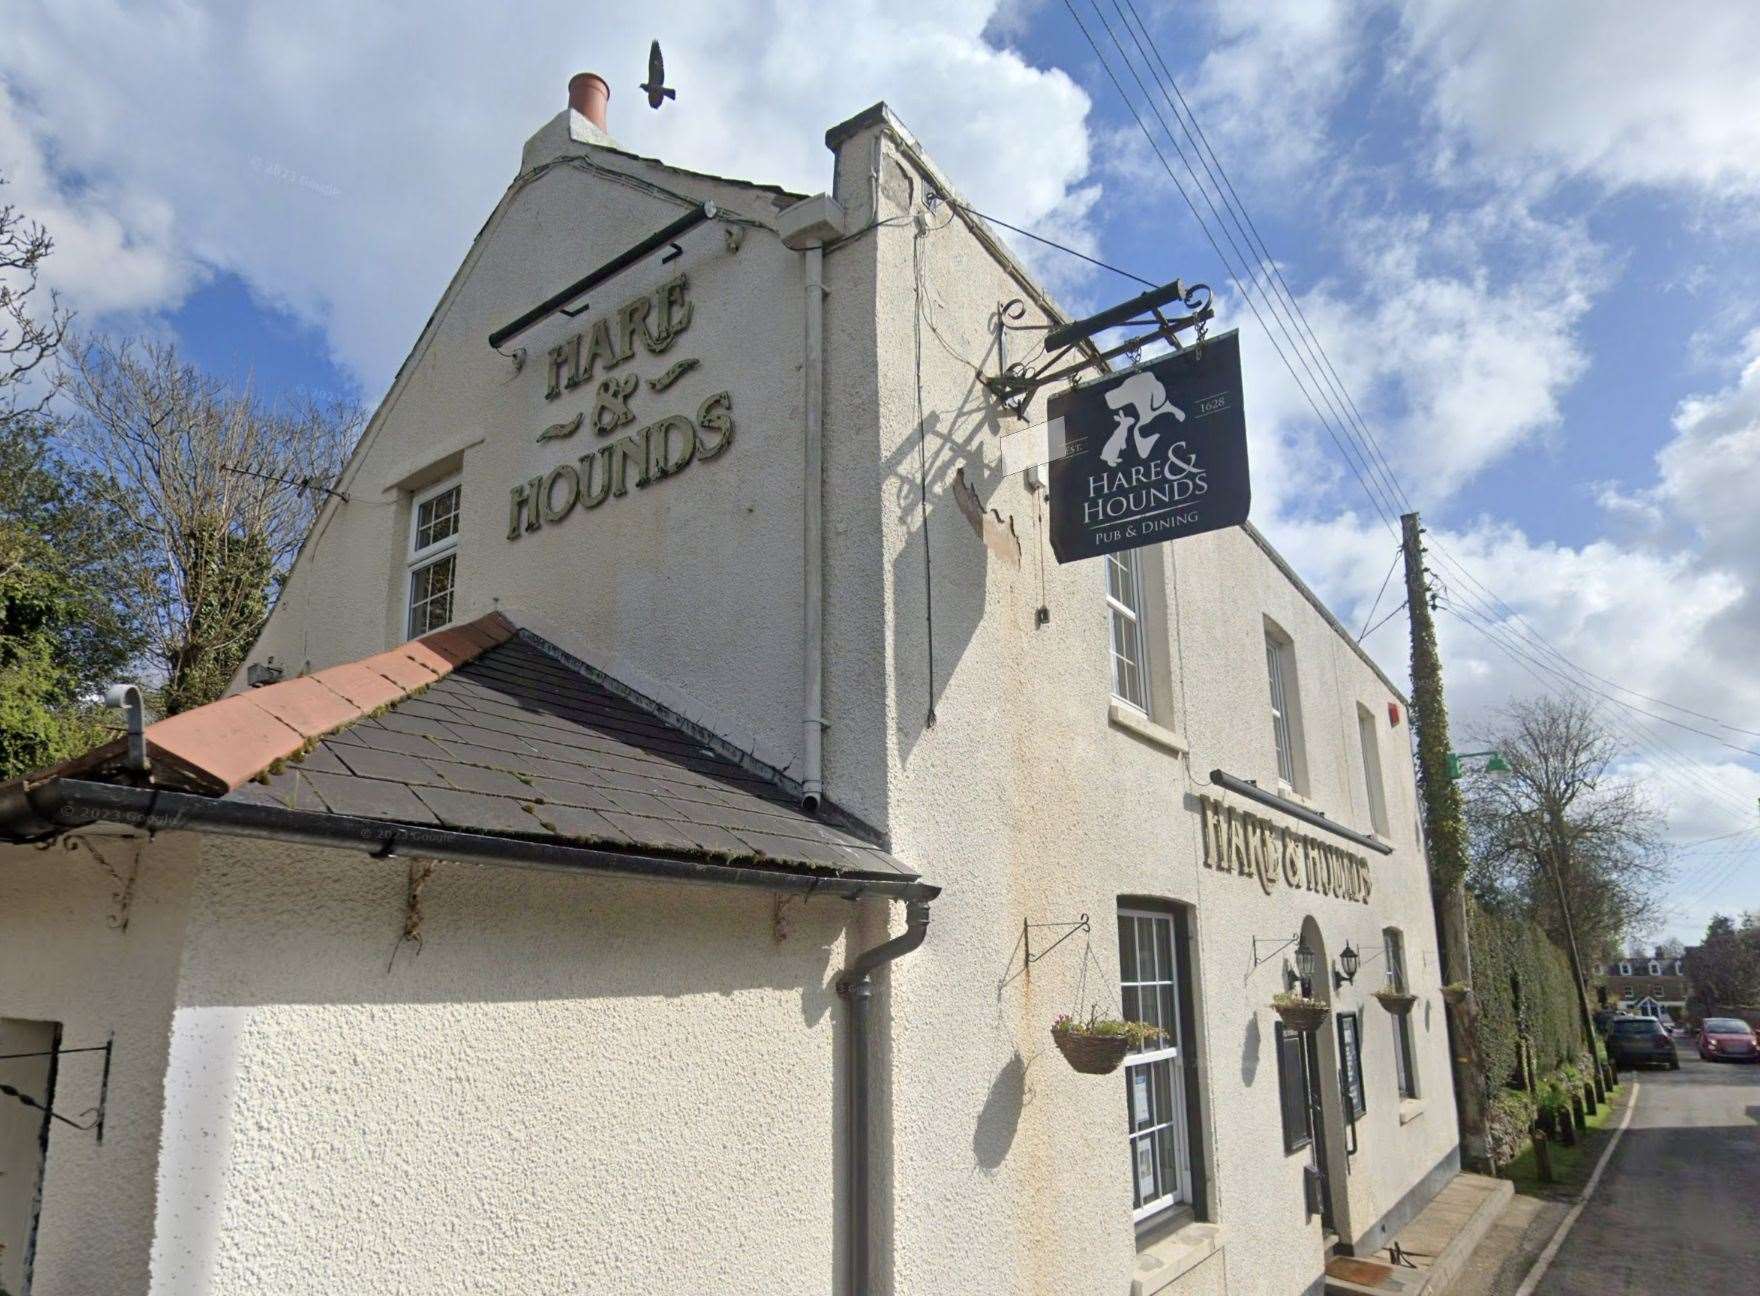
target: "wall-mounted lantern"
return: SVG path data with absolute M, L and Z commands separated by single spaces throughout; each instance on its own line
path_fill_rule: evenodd
M 1357 952 L 1347 941 L 1337 960 L 1337 968 L 1333 971 L 1334 988 L 1338 989 L 1347 984 L 1354 984 L 1354 979 L 1360 965 L 1360 958 Z
M 1293 955 L 1294 970 L 1305 991 L 1312 983 L 1318 968 L 1318 956 L 1303 940 L 1298 943 Z

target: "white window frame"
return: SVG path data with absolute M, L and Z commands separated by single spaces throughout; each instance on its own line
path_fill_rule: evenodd
M 404 624 L 407 638 L 415 638 L 453 624 L 457 608 L 457 554 L 461 524 L 462 502 L 461 477 L 456 474 L 412 496 L 410 505 L 407 553 L 403 581 Z M 418 573 L 448 558 L 453 560 L 448 617 L 439 625 L 426 626 L 418 632 L 415 627 L 414 581 Z M 459 490 L 459 500 L 453 516 L 453 528 L 450 534 L 425 546 L 417 546 L 422 507 L 452 490 Z
M 1284 789 L 1300 792 L 1297 741 L 1300 721 L 1292 721 L 1291 711 L 1299 702 L 1299 690 L 1291 687 L 1293 672 L 1293 644 L 1267 623 L 1265 633 L 1270 707 L 1279 781 Z
M 1389 1015 L 1393 1025 L 1396 1078 L 1398 1095 L 1402 1100 L 1420 1097 L 1417 1074 L 1417 1060 L 1409 1013 Z M 1385 928 L 1384 933 L 1384 957 L 1387 967 L 1386 975 L 1389 988 L 1401 993 L 1407 992 L 1403 939 L 1403 932 L 1396 928 Z
M 1629 977 L 1631 974 L 1631 964 L 1627 961 L 1623 961 L 1619 963 L 1619 972 L 1622 977 Z
M 1147 640 L 1143 611 L 1142 566 L 1136 549 L 1105 554 L 1103 575 L 1108 613 L 1108 643 L 1112 669 L 1112 695 L 1115 700 L 1148 716 L 1149 710 Z M 1122 599 L 1114 594 L 1112 573 L 1115 568 L 1122 574 L 1121 586 L 1126 597 Z M 1121 640 L 1135 643 L 1135 660 L 1120 651 Z
M 1137 941 L 1137 980 L 1125 980 L 1121 949 L 1121 1003 L 1125 989 L 1137 990 L 1139 1000 L 1146 989 L 1159 1005 L 1166 1004 L 1170 1020 L 1153 1022 L 1168 1032 L 1158 1045 L 1127 1054 L 1124 1070 L 1127 1120 L 1127 1146 L 1133 1201 L 1138 1193 L 1138 1144 L 1147 1138 L 1153 1153 L 1155 1137 L 1163 1130 L 1171 1131 L 1174 1182 L 1169 1191 L 1133 1206 L 1133 1223 L 1139 1224 L 1192 1199 L 1192 1178 L 1186 1124 L 1187 1118 L 1180 1030 L 1180 990 L 1176 946 L 1178 932 L 1170 911 L 1119 907 L 1121 938 L 1126 919 L 1131 921 L 1131 930 Z M 1136 1075 L 1145 1074 L 1151 1120 L 1139 1125 L 1136 1116 Z M 1167 1121 L 1154 1121 L 1157 1076 L 1166 1087 Z M 1158 925 L 1166 930 L 1167 966 L 1160 966 L 1156 933 Z M 1151 967 L 1144 969 L 1141 933 L 1148 926 Z M 1149 980 L 1142 979 L 1145 969 L 1153 974 Z M 1145 1017 L 1139 1006 L 1138 1019 Z M 1120 1007 L 1128 1017 L 1131 1010 Z M 1162 1015 L 1159 1006 L 1154 1017 Z
M 1371 826 L 1374 833 L 1385 840 L 1390 838 L 1387 804 L 1378 743 L 1378 731 L 1374 712 L 1359 703 L 1357 709 L 1359 744 L 1361 749 L 1363 776 Z

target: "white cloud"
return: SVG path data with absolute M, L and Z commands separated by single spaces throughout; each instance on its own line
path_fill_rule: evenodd
M 1414 67 L 1433 80 L 1434 114 L 1443 128 L 1469 142 L 1481 160 L 1511 174 L 1537 168 L 1593 178 L 1611 187 L 1684 185 L 1716 197 L 1760 189 L 1760 114 L 1755 113 L 1754 69 L 1760 65 L 1760 9 L 1748 4 L 1681 6 L 1662 4 L 1607 5 L 1603 0 L 1564 0 L 1532 5 L 1488 5 L 1470 0 L 1413 0 L 1398 10 Z
M 625 147 L 687 167 L 818 191 L 831 183 L 824 128 L 885 97 L 974 201 L 1029 224 L 1048 216 L 1081 233 L 1083 203 L 1069 194 L 1088 170 L 1087 97 L 1063 72 L 1035 68 L 982 38 L 995 4 L 969 0 L 841 5 L 834 23 L 813 5 L 651 3 L 637 25 L 585 21 L 580 6 L 557 2 L 518 10 L 464 3 L 425 9 L 420 19 L 360 4 L 128 7 L 87 0 L 11 17 L 0 61 L 11 95 L 0 103 L 0 166 L 20 181 L 13 198 L 53 227 L 61 245 L 51 270 L 88 314 L 175 305 L 206 272 L 234 271 L 262 298 L 324 328 L 338 361 L 375 393 L 389 379 L 483 220 L 515 172 L 523 139 L 562 107 L 568 75 L 590 67 L 612 82 L 611 129 Z M 679 100 L 654 114 L 637 94 L 652 34 L 660 35 Z
M 1297 175 L 1308 185 L 1328 174 L 1321 162 L 1337 150 L 1332 117 L 1357 72 L 1359 48 L 1368 5 L 1360 0 L 1305 0 L 1275 5 L 1215 5 L 1209 16 L 1212 41 L 1186 95 L 1223 162 L 1237 160 L 1230 177 L 1238 184 L 1250 176 L 1257 187 Z

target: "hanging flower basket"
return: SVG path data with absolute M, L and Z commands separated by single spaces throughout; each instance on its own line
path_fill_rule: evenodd
M 1411 1011 L 1416 1002 L 1417 995 L 1390 987 L 1384 987 L 1373 992 L 1375 997 L 1388 1012 L 1397 1015 L 1405 1015 Z
M 1330 1014 L 1330 1007 L 1322 1002 L 1285 991 L 1274 996 L 1271 1005 L 1285 1025 L 1291 1029 L 1306 1033 L 1315 1031 L 1324 1023 Z
M 1450 1005 L 1461 1009 L 1467 1018 L 1476 1018 L 1479 1010 L 1478 1000 L 1470 985 L 1464 982 L 1447 983 L 1441 988 L 1444 999 Z
M 1103 1075 L 1115 1073 L 1130 1051 L 1162 1036 L 1163 1031 L 1143 1023 L 1100 1018 L 1095 1012 L 1085 1021 L 1066 1014 L 1058 1016 L 1051 1029 L 1053 1041 L 1074 1070 L 1082 1074 Z

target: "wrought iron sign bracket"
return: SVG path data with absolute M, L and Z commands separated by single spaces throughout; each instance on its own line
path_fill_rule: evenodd
M 999 372 L 982 380 L 986 388 L 1017 417 L 1026 418 L 1025 410 L 1039 390 L 1050 384 L 1071 379 L 1111 359 L 1136 351 L 1156 340 L 1166 341 L 1176 352 L 1185 349 L 1177 334 L 1192 329 L 1195 343 L 1201 348 L 1209 321 L 1214 317 L 1211 288 L 1203 284 L 1185 285 L 1178 279 L 1095 315 L 1048 330 L 1043 343 L 1048 357 L 1035 369 L 1022 362 L 1008 363 L 1004 343 L 1010 320 L 1019 320 L 1025 315 L 1025 302 L 1018 298 L 998 305 L 995 315 Z M 1116 327 L 1149 326 L 1154 327 L 1115 346 L 1063 365 L 1079 344 L 1097 332 Z M 1162 309 L 1171 302 L 1181 303 L 1187 313 L 1171 317 Z
M 1029 966 L 1047 956 L 1052 950 L 1078 932 L 1087 933 L 1091 931 L 1089 915 L 1084 912 L 1076 922 L 1030 924 L 1023 920 L 1022 940 L 1025 953 L 1025 964 Z M 1035 954 L 1032 950 L 1030 932 L 1036 929 L 1048 929 L 1051 928 L 1064 928 L 1063 934 L 1042 950 Z
M 112 1035 L 103 1046 L 47 1050 L 1 1055 L 0 1060 L 6 1060 L 39 1057 L 59 1057 L 72 1054 L 100 1053 L 104 1055 L 99 1101 L 96 1107 L 85 1110 L 76 1121 L 54 1110 L 11 1085 L 0 1083 L 0 1094 L 12 1098 L 26 1106 L 41 1111 L 49 1118 L 83 1132 L 94 1132 L 97 1144 L 102 1144 L 104 1135 L 108 1092 L 114 1039 Z

